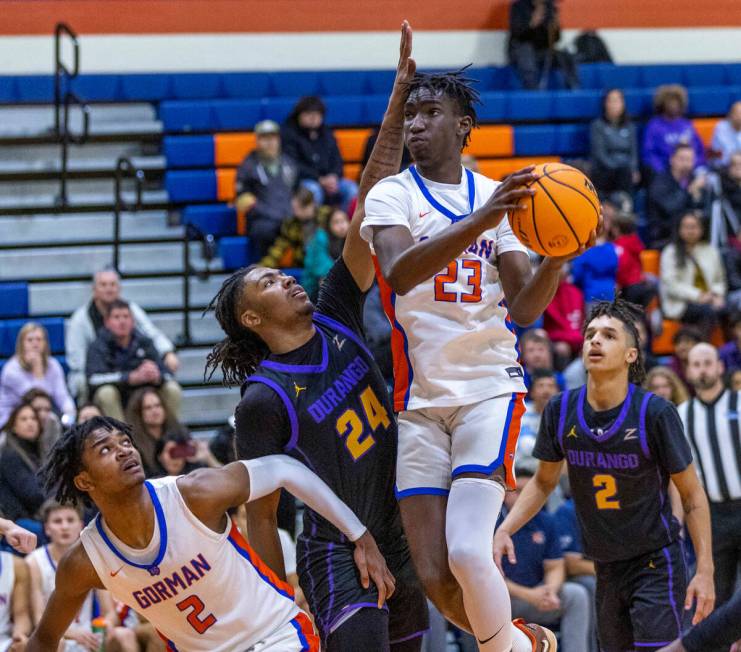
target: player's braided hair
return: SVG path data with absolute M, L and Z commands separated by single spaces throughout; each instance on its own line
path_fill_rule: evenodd
M 417 72 L 408 84 L 408 94 L 421 89 L 426 89 L 436 94 L 441 94 L 453 100 L 457 105 L 462 115 L 472 117 L 472 128 L 477 128 L 478 120 L 475 105 L 481 103 L 479 92 L 473 85 L 477 80 L 467 76 L 466 71 L 470 65 L 458 70 L 440 73 L 425 73 Z M 470 139 L 471 131 L 464 138 L 463 147 L 467 145 Z
M 618 319 L 632 338 L 638 353 L 635 361 L 629 367 L 629 382 L 636 384 L 641 384 L 645 377 L 645 371 L 643 355 L 637 323 L 643 319 L 643 310 L 639 305 L 629 302 L 617 293 L 612 301 L 600 301 L 592 307 L 584 324 L 582 335 L 592 320 L 602 316 Z
M 129 425 L 110 417 L 96 416 L 81 424 L 74 426 L 62 434 L 50 451 L 39 473 L 47 495 L 53 495 L 58 503 L 65 505 L 69 504 L 77 506 L 81 504 L 91 506 L 92 502 L 87 494 L 76 487 L 74 479 L 83 470 L 82 463 L 82 454 L 85 442 L 89 436 L 96 431 L 102 429 L 109 432 L 118 431 L 131 436 L 131 429 Z
M 204 375 L 206 379 L 210 379 L 219 366 L 223 371 L 224 383 L 228 385 L 241 385 L 245 380 L 269 354 L 269 349 L 263 340 L 256 334 L 243 326 L 239 320 L 240 305 L 244 290 L 244 277 L 257 265 L 252 265 L 237 271 L 224 281 L 220 289 L 209 304 L 204 313 L 213 309 L 215 316 L 226 336 L 223 340 L 214 346 L 208 355 Z

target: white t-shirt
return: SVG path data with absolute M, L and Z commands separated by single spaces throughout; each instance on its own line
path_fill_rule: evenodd
M 517 251 L 527 256 L 527 249 L 516 239 L 506 218 L 496 228 L 485 231 L 447 267 L 403 296 L 397 296 L 382 278 L 379 282 L 384 308 L 392 326 L 392 348 L 395 370 L 394 404 L 396 410 L 465 405 L 512 392 L 524 392 L 523 370 L 519 362 L 514 328 L 509 316 L 498 272 L 497 258 L 506 252 Z M 372 245 L 373 227 L 398 225 L 407 228 L 416 242 L 438 235 L 451 225 L 484 205 L 500 183 L 464 169 L 460 184 L 444 184 L 423 179 L 413 166 L 399 174 L 382 180 L 372 188 L 365 201 L 365 215 L 360 235 Z

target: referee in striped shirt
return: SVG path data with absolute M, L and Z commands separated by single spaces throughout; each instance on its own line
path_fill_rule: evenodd
M 715 567 L 716 607 L 725 602 L 732 596 L 741 557 L 741 439 L 739 417 L 739 393 L 726 389 L 723 380 L 724 369 L 715 347 L 705 342 L 692 347 L 688 357 L 687 378 L 695 389 L 696 396 L 680 405 L 678 409 L 709 499 L 711 513 L 713 553 Z

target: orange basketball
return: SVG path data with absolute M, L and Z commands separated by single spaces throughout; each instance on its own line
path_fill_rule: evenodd
M 537 192 L 526 200 L 526 208 L 508 213 L 513 232 L 526 247 L 543 256 L 562 256 L 571 254 L 587 241 L 592 230 L 597 227 L 600 209 L 600 203 L 593 184 L 582 172 L 571 166 L 559 163 L 548 163 L 535 166 L 533 173 L 538 177 L 531 185 Z

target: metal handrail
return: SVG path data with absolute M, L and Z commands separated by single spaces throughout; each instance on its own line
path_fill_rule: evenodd
M 133 211 L 140 210 L 142 203 L 143 186 L 146 180 L 143 170 L 135 166 L 128 157 L 120 157 L 116 163 L 114 182 L 114 214 L 113 253 L 113 266 L 119 273 L 121 236 L 121 211 L 126 210 Z M 123 181 L 127 178 L 135 179 L 136 199 L 135 204 L 130 204 L 125 201 L 123 195 Z
M 79 75 L 80 61 L 80 51 L 78 38 L 76 33 L 65 23 L 56 23 L 54 36 L 55 40 L 54 83 L 55 123 L 55 131 L 58 136 L 62 135 L 60 129 L 61 125 L 60 120 L 61 107 L 63 102 L 62 95 L 62 80 L 70 81 Z M 62 39 L 62 35 L 67 35 L 71 41 L 73 46 L 73 66 L 71 72 L 62 61 L 61 55 Z
M 202 241 L 205 249 L 213 249 L 215 242 L 214 234 L 204 232 L 193 224 L 186 224 L 183 236 L 183 293 L 182 297 L 183 323 L 183 330 L 176 343 L 178 347 L 189 346 L 193 343 L 191 330 L 190 313 L 190 277 L 195 270 L 191 267 L 189 242 L 196 241 Z M 207 263 L 206 269 L 202 272 L 197 272 L 197 276 L 205 281 L 211 273 Z M 211 258 L 204 256 L 208 262 Z

